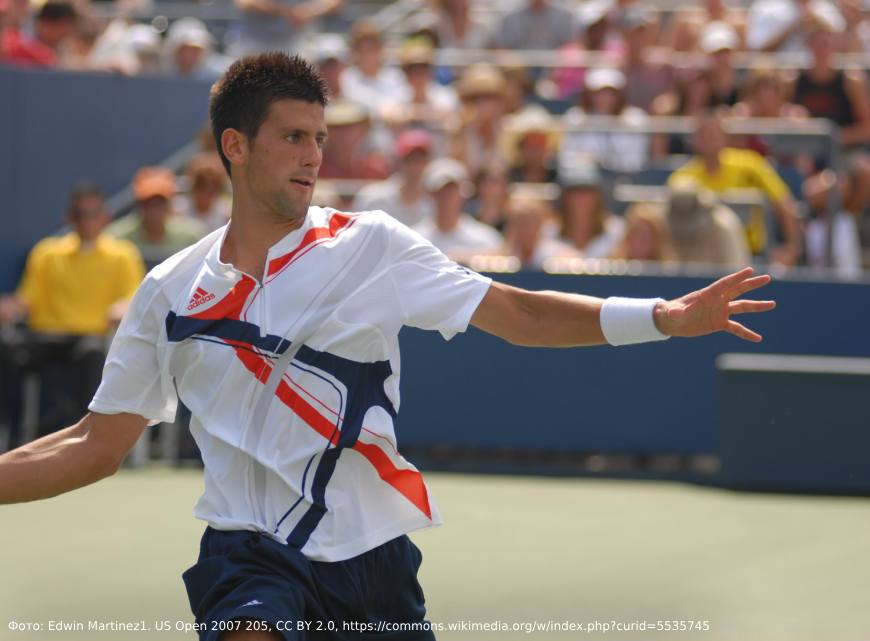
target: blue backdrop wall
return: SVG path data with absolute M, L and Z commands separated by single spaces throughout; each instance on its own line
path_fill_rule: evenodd
M 745 315 L 746 323 L 766 336 L 757 346 L 726 335 L 617 348 L 533 349 L 512 346 L 473 328 L 445 343 L 437 333 L 405 329 L 402 334 L 402 397 L 397 426 L 400 444 L 423 447 L 445 445 L 474 448 L 507 448 L 578 452 L 713 453 L 717 451 L 718 409 L 715 358 L 723 352 L 747 352 L 853 356 L 870 356 L 870 285 L 779 281 L 764 289 L 764 296 L 777 299 L 779 308 L 766 315 Z M 670 298 L 705 285 L 709 279 L 670 277 L 564 276 L 531 273 L 497 276 L 498 280 L 533 289 L 553 289 L 601 296 L 616 295 Z M 765 413 L 764 404 L 754 403 L 746 412 Z
M 185 144 L 207 121 L 208 83 L 183 80 L 141 77 L 132 78 L 109 74 L 87 74 L 0 68 L 0 219 L 4 228 L 0 240 L 0 293 L 15 287 L 26 253 L 35 242 L 62 225 L 69 191 L 80 180 L 94 181 L 110 193 L 126 187 L 137 167 L 160 161 Z

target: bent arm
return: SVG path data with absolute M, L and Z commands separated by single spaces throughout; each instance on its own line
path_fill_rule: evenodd
M 24 502 L 52 497 L 90 484 L 114 474 L 145 428 L 146 418 L 133 414 L 121 414 L 113 415 L 89 413 L 75 425 L 48 435 L 0 456 L 0 504 Z

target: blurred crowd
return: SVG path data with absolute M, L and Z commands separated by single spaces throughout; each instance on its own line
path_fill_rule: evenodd
M 313 204 L 351 210 L 382 209 L 413 228 L 451 256 L 478 268 L 540 269 L 567 259 L 591 259 L 714 264 L 727 268 L 766 262 L 783 272 L 796 266 L 833 266 L 841 276 L 857 277 L 868 267 L 870 184 L 870 100 L 864 56 L 870 51 L 870 20 L 860 0 L 754 0 L 732 4 L 717 0 L 662 7 L 632 0 L 518 0 L 513 3 L 435 0 L 386 31 L 372 18 L 348 19 L 348 4 L 338 0 L 233 0 L 237 17 L 219 27 L 190 16 L 171 20 L 144 19 L 141 0 L 100 3 L 83 0 L 0 0 L 0 64 L 213 80 L 239 55 L 275 49 L 299 52 L 319 66 L 332 95 L 325 113 L 329 134 Z M 32 250 L 19 290 L 0 299 L 0 327 L 19 321 L 38 333 L 79 337 L 105 334 L 117 318 L 144 269 L 226 223 L 230 215 L 229 182 L 212 143 L 207 142 L 179 175 L 164 167 L 144 167 L 132 178 L 133 210 L 111 222 L 102 192 L 88 185 L 73 192 L 67 216 L 69 235 L 43 241 Z M 800 128 L 821 118 L 836 124 L 837 155 L 795 138 L 785 142 L 761 129 L 738 134 L 742 123 L 759 118 Z M 95 288 L 71 286 L 71 275 L 111 264 L 118 282 Z M 664 131 L 649 127 L 656 116 L 691 116 L 691 130 Z M 24 367 L 28 358 L 0 353 L 0 368 Z M 63 306 L 52 278 L 80 303 Z M 330 32 L 324 26 L 344 17 L 348 28 Z M 65 346 L 66 352 L 87 355 L 87 348 Z M 840 65 L 838 55 L 847 53 L 854 64 Z M 90 322 L 82 326 L 82 305 Z

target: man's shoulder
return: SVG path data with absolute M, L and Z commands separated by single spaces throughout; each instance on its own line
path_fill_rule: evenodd
M 37 242 L 30 251 L 31 257 L 38 258 L 66 252 L 71 250 L 74 246 L 73 238 L 71 234 L 67 234 L 62 236 L 49 236 L 42 239 Z
M 162 288 L 169 287 L 175 282 L 188 279 L 192 273 L 200 269 L 208 253 L 216 243 L 220 241 L 223 231 L 223 226 L 167 258 L 151 269 L 145 279 L 150 280 Z
M 723 150 L 720 158 L 723 165 L 731 165 L 741 167 L 757 167 L 769 164 L 763 156 L 754 150 L 729 147 Z

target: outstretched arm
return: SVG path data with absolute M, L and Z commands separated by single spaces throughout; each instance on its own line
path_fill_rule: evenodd
M 533 292 L 494 282 L 471 319 L 474 326 L 514 344 L 527 346 L 566 347 L 602 344 L 613 341 L 619 330 L 612 324 L 620 322 L 619 302 L 614 300 L 602 323 L 602 310 L 607 302 L 603 299 L 581 295 L 548 291 Z M 747 268 L 723 278 L 702 289 L 673 300 L 648 304 L 649 325 L 666 337 L 672 336 L 693 337 L 724 331 L 749 341 L 759 342 L 762 337 L 730 317 L 735 314 L 769 311 L 775 307 L 774 301 L 743 300 L 739 297 L 770 282 L 768 275 L 754 276 L 752 268 Z M 638 313 L 643 313 L 643 305 L 638 305 Z M 639 319 L 629 319 L 628 327 Z
M 0 504 L 23 502 L 52 497 L 87 485 L 114 474 L 146 426 L 146 418 L 133 414 L 121 414 L 113 415 L 90 413 L 75 425 L 48 435 L 0 456 Z

